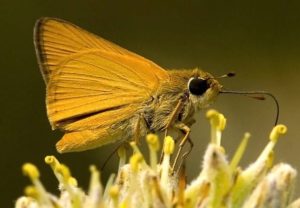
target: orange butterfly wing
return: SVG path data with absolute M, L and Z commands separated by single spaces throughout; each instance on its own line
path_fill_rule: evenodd
M 38 59 L 43 76 L 47 86 L 47 96 L 46 100 L 48 117 L 53 129 L 60 128 L 67 132 L 64 136 L 57 144 L 57 148 L 59 152 L 79 151 L 96 147 L 113 141 L 120 138 L 120 131 L 113 135 L 109 130 L 113 124 L 123 121 L 131 117 L 139 108 L 141 103 L 149 99 L 152 94 L 157 90 L 162 80 L 168 79 L 168 73 L 164 70 L 154 63 L 138 55 L 128 51 L 120 47 L 82 29 L 72 24 L 62 20 L 50 18 L 42 18 L 36 23 L 35 30 L 35 43 Z

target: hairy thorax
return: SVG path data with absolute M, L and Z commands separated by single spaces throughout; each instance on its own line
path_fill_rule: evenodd
M 186 74 L 182 71 L 170 73 L 170 79 L 162 82 L 160 87 L 158 91 L 144 104 L 143 109 L 144 118 L 149 129 L 154 132 L 163 130 L 167 128 L 168 126 L 172 127 L 176 123 L 180 122 L 187 123 L 191 120 L 196 108 L 191 98 L 187 88 L 187 84 L 190 77 L 190 70 Z M 177 111 L 176 110 L 176 106 L 180 105 Z

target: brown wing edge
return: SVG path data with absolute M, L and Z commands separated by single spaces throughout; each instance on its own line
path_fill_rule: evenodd
M 36 51 L 36 55 L 40 71 L 46 84 L 47 84 L 48 80 L 48 72 L 49 70 L 47 65 L 43 63 L 47 62 L 46 61 L 46 56 L 44 55 L 44 51 L 42 47 L 43 45 L 43 41 L 41 37 L 42 32 L 44 23 L 50 19 L 55 19 L 53 18 L 43 17 L 39 19 L 38 19 L 35 24 L 33 33 L 35 50 Z
M 42 38 L 43 28 L 44 24 L 48 21 L 52 21 L 51 20 L 63 23 L 72 25 L 76 27 L 78 27 L 69 22 L 58 18 L 50 17 L 41 17 L 35 22 L 33 34 L 34 39 L 34 43 L 37 59 L 39 65 L 40 71 L 46 84 L 48 83 L 49 79 L 48 77 L 49 73 L 49 69 L 46 63 L 47 63 L 46 56 L 44 55 L 43 42 Z

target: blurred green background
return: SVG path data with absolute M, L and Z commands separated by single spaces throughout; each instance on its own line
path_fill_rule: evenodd
M 281 140 L 276 148 L 276 162 L 288 162 L 300 170 L 299 150 L 300 146 L 299 126 L 300 100 L 299 92 L 300 68 L 300 1 L 207 1 L 149 1 L 142 0 L 130 1 L 107 1 L 93 0 L 77 1 L 51 0 L 43 1 L 37 0 L 15 1 L 1 0 L 0 7 L 1 43 L 0 54 L 1 72 L 0 93 L 1 102 L 0 131 L 1 150 L 0 155 L 1 173 L 0 188 L 0 207 L 12 207 L 15 199 L 23 193 L 23 188 L 31 182 L 21 174 L 21 165 L 25 162 L 32 162 L 40 168 L 43 181 L 48 189 L 56 192 L 57 183 L 49 167 L 43 163 L 44 155 L 54 154 L 63 162 L 69 165 L 80 186 L 87 188 L 89 173 L 88 168 L 90 164 L 101 165 L 115 146 L 109 145 L 96 150 L 79 153 L 60 155 L 55 151 L 55 144 L 62 135 L 62 132 L 52 132 L 48 122 L 45 109 L 45 87 L 36 62 L 32 33 L 34 24 L 39 17 L 46 16 L 61 18 L 72 22 L 111 41 L 152 60 L 164 68 L 188 68 L 199 67 L 216 75 L 221 75 L 234 70 L 238 76 L 234 78 L 221 80 L 224 86 L 231 89 L 246 90 L 268 90 L 276 96 L 280 103 L 280 117 L 279 122 L 287 125 L 289 129 L 287 136 Z M 258 101 L 243 96 L 221 95 L 213 107 L 224 113 L 228 120 L 228 126 L 222 139 L 230 157 L 245 131 L 250 131 L 252 135 L 246 154 L 242 162 L 244 167 L 256 158 L 267 142 L 268 136 L 273 124 L 275 115 L 275 106 L 272 100 Z M 195 146 L 187 162 L 189 180 L 196 176 L 201 166 L 201 157 L 209 139 L 209 126 L 202 111 L 196 115 L 197 122 L 192 135 Z M 112 159 L 103 174 L 104 180 L 110 172 L 115 171 L 116 160 Z

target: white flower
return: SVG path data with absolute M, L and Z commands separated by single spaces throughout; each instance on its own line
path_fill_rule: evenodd
M 273 151 L 280 135 L 285 134 L 288 129 L 283 125 L 278 125 L 272 130 L 268 144 L 256 160 L 243 170 L 238 164 L 244 153 L 250 134 L 246 133 L 232 160 L 228 160 L 225 154 L 225 150 L 221 145 L 221 137 L 227 121 L 223 115 L 214 110 L 209 110 L 206 115 L 211 124 L 211 141 L 204 155 L 203 166 L 198 176 L 190 184 L 186 184 L 186 176 L 184 165 L 177 171 L 172 170 L 172 155 L 175 149 L 174 141 L 171 136 L 164 137 L 163 154 L 162 162 L 158 162 L 158 156 L 160 148 L 158 135 L 148 134 L 146 139 L 149 149 L 149 162 L 146 161 L 142 153 L 134 142 L 130 143 L 134 153 L 126 161 L 126 151 L 121 147 L 118 152 L 120 158 L 118 172 L 115 177 L 113 173 L 104 188 L 100 180 L 100 173 L 94 165 L 90 167 L 91 174 L 89 191 L 86 193 L 78 187 L 76 179 L 72 177 L 68 167 L 62 164 L 53 156 L 47 156 L 44 161 L 50 165 L 59 183 L 60 195 L 56 196 L 46 191 L 39 179 L 39 171 L 33 164 L 27 163 L 23 165 L 23 171 L 31 180 L 33 185 L 25 189 L 25 196 L 21 196 L 16 202 L 15 208 L 59 207 L 68 208 L 86 207 L 91 208 L 104 208 L 108 207 L 117 208 L 182 207 L 191 208 L 195 207 L 222 208 L 237 208 L 282 207 L 295 208 L 300 206 L 300 199 L 291 203 L 297 171 L 289 165 L 283 163 L 273 166 Z

